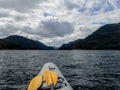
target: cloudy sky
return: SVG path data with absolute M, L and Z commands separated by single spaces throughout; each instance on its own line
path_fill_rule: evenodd
M 6 37 L 10 35 L 19 35 L 27 37 L 36 40 L 38 40 L 48 45 L 53 46 L 59 46 L 70 41 L 72 41 L 80 38 L 84 38 L 96 30 L 101 26 L 105 24 L 113 23 L 117 23 L 120 22 L 120 0 L 0 0 L 0 38 L 2 38 Z

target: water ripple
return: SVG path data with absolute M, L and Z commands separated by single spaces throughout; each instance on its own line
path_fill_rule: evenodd
M 18 51 L 13 51 L 0 51 L 0 90 L 26 90 L 29 83 L 32 78 L 38 74 L 44 63 L 45 64 L 47 62 L 52 62 L 58 65 L 58 66 L 63 73 L 63 74 L 74 89 L 75 90 L 120 90 L 120 51 L 83 51 L 85 50 L 79 51 L 74 51 L 76 50 L 70 51 L 33 51 L 35 50 L 27 51 L 22 51 L 24 50 Z

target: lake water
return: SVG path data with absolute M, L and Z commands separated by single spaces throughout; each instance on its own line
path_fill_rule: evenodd
M 33 50 L 19 51 L 16 50 L 12 51 L 0 51 L 0 90 L 28 90 L 26 89 L 29 83 L 30 79 L 31 79 L 36 75 L 38 74 L 43 65 L 44 64 L 48 62 L 52 62 L 56 64 L 59 67 L 63 74 L 74 89 L 75 90 L 120 90 L 120 51 L 98 51 L 84 50 L 76 51 L 78 50 L 68 51 L 56 51 L 58 50 L 52 51 L 38 51 Z

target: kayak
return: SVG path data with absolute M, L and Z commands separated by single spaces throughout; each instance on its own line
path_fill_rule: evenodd
M 28 87 L 28 90 L 73 90 L 73 89 L 67 81 L 59 69 L 54 63 L 49 62 L 45 64 L 37 76 L 32 79 Z
M 61 81 L 60 85 L 61 84 L 62 84 L 61 88 L 56 89 L 59 90 L 74 90 L 72 88 L 63 75 L 59 69 L 54 63 L 49 62 L 45 64 L 39 74 L 40 75 L 44 74 L 43 73 L 43 71 L 48 70 L 53 71 L 57 73 L 59 78 Z M 45 84 L 45 86 L 46 86 L 46 85 Z M 59 86 L 59 85 L 58 84 L 58 86 Z M 44 87 L 44 86 L 43 85 L 43 87 Z

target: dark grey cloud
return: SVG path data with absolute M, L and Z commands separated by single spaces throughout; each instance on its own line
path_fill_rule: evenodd
M 40 23 L 36 29 L 32 29 L 31 27 L 27 26 L 23 27 L 22 30 L 23 32 L 28 34 L 35 35 L 42 37 L 50 38 L 57 37 L 64 37 L 64 35 L 70 34 L 74 32 L 74 28 L 73 27 L 70 23 L 66 22 L 52 21 L 44 21 L 40 22 Z
M 9 11 L 4 9 L 0 9 L 0 18 L 9 17 L 10 16 Z
M 14 19 L 17 21 L 23 21 L 28 18 L 24 16 L 14 16 Z
M 1 13 L 0 11 L 0 18 L 8 17 L 11 16 L 7 13 Z
M 63 37 L 64 35 L 71 34 L 73 31 L 74 33 L 74 28 L 73 27 L 70 23 L 66 22 L 52 21 L 43 21 L 42 24 L 43 26 L 41 30 L 41 25 L 37 28 L 38 32 L 40 29 L 40 34 L 41 34 L 46 37 L 55 37 L 55 36 L 59 37 Z
M 38 4 L 41 2 L 45 1 L 47 0 L 0 0 L 0 7 L 2 8 L 13 9 L 21 12 L 28 11 L 31 9 L 35 8 L 37 5 Z
M 16 26 L 11 25 L 13 24 L 7 24 L 3 26 L 0 26 L 0 37 L 5 37 L 11 35 L 12 35 L 18 31 L 20 29 Z
M 34 36 L 36 37 L 34 38 L 39 37 L 39 39 L 44 38 L 50 39 L 50 37 L 52 41 L 52 38 L 60 37 L 61 38 L 65 36 L 66 35 L 72 34 L 74 32 L 74 28 L 73 27 L 70 23 L 66 22 L 53 21 L 49 20 L 50 21 L 44 21 L 40 22 L 40 23 L 37 28 L 33 28 L 29 26 L 31 25 L 25 26 L 20 26 L 9 24 L 3 25 L 5 26 L 0 26 L 0 37 L 5 37 L 7 36 L 17 34 L 18 36 L 20 32 L 22 36 L 23 35 L 30 35 Z M 58 39 L 57 41 L 59 42 Z
M 64 0 L 64 3 L 67 8 L 67 9 L 71 10 L 72 9 L 77 9 L 81 7 L 78 5 L 78 4 L 73 2 L 69 0 Z

